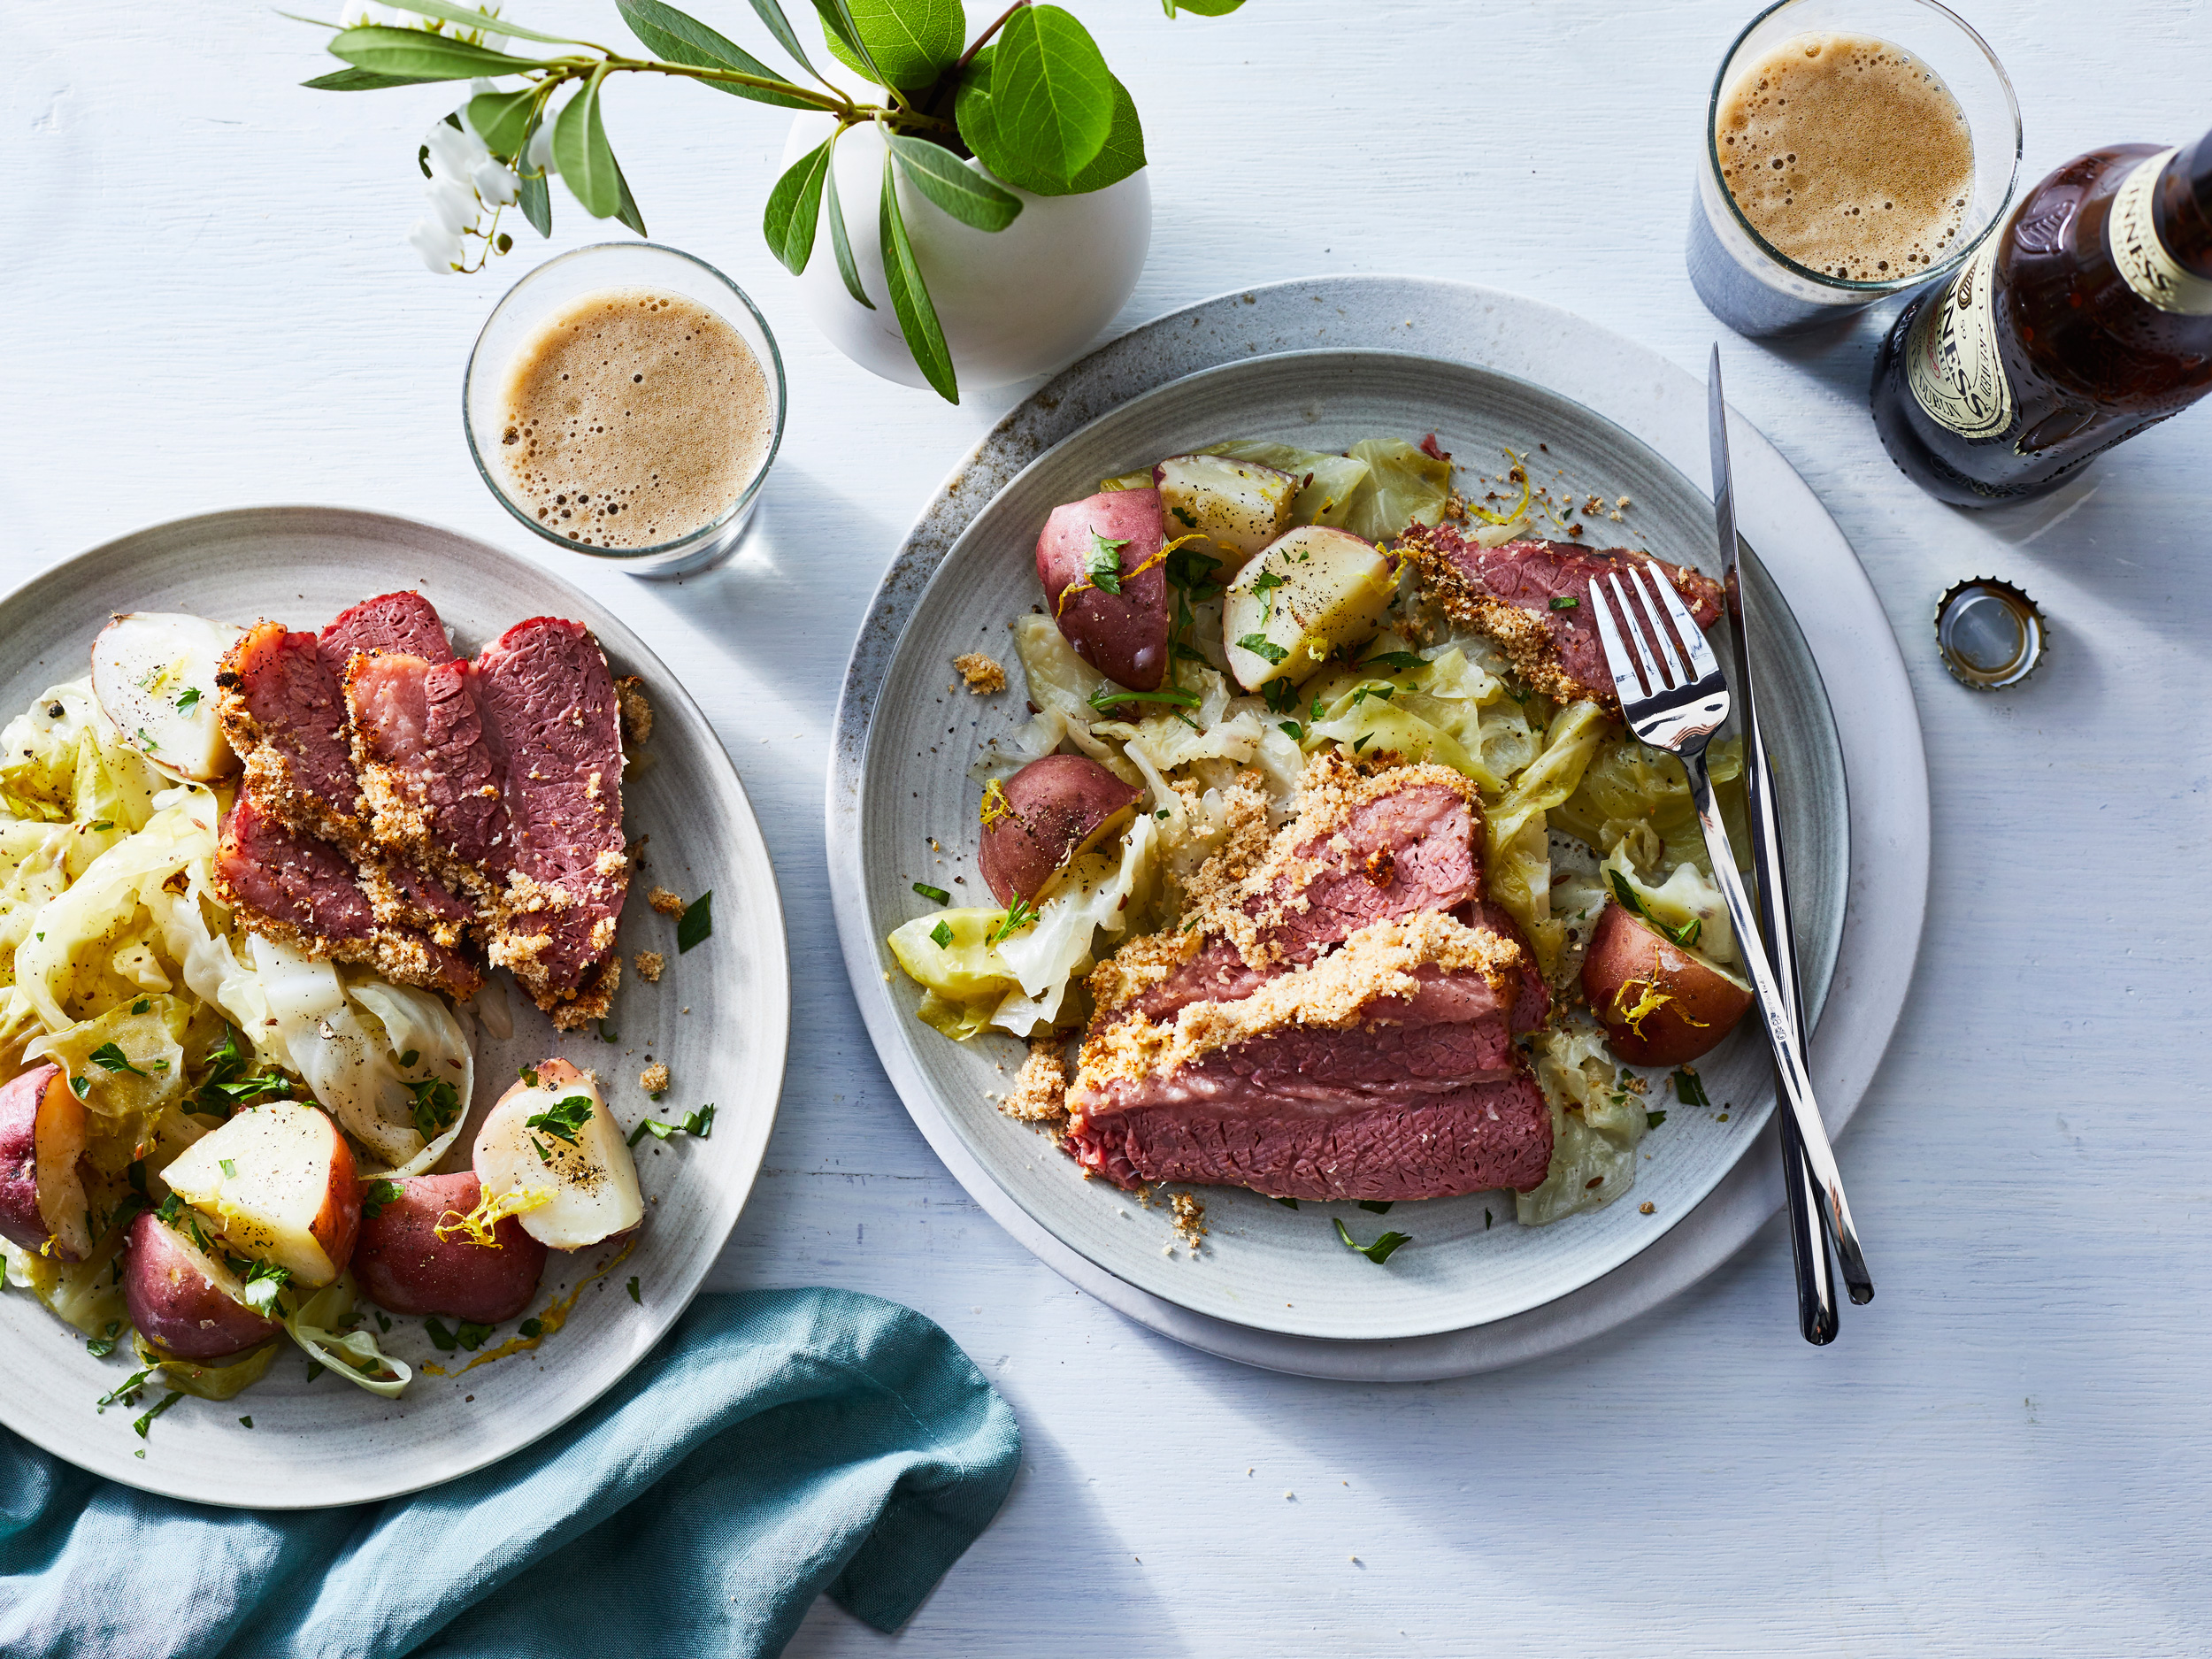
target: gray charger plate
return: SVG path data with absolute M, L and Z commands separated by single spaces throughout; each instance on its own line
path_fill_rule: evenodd
M 1740 1037 L 1708 1065 L 1731 1122 L 1679 1111 L 1648 1141 L 1635 1201 L 1533 1233 L 1483 1224 L 1510 1200 L 1478 1198 L 1400 1207 L 1388 1220 L 1418 1240 L 1381 1272 L 1333 1244 L 1333 1211 L 1365 1233 L 1384 1225 L 1348 1207 L 1309 1206 L 1295 1215 L 1246 1194 L 1207 1193 L 1210 1249 L 1202 1261 L 1162 1256 L 1164 1225 L 1121 1196 L 1079 1180 L 1048 1145 L 999 1117 L 982 1091 L 1002 1087 L 1008 1045 L 987 1062 L 914 1023 L 911 988 L 886 979 L 882 934 L 918 908 L 907 885 L 967 871 L 975 837 L 962 775 L 973 748 L 1015 718 L 944 692 L 950 655 L 977 647 L 1034 598 L 1028 552 L 1045 510 L 1107 473 L 1204 439 L 1240 433 L 1330 447 L 1362 434 L 1436 429 L 1463 460 L 1542 439 L 1572 485 L 1634 497 L 1631 524 L 1658 553 L 1711 567 L 1709 511 L 1679 467 L 1703 469 L 1698 385 L 1647 352 L 1539 303 L 1444 281 L 1351 277 L 1281 285 L 1209 302 L 1148 326 L 1070 370 L 1010 414 L 949 480 L 888 572 L 849 667 L 829 794 L 830 864 L 849 967 L 877 1047 L 917 1122 L 979 1202 L 1060 1271 L 1156 1330 L 1247 1362 L 1320 1375 L 1398 1379 L 1457 1374 L 1542 1353 L 1617 1322 L 1694 1279 L 1740 1244 L 1779 1201 L 1769 1139 L 1755 1133 L 1772 1109 L 1763 1064 Z M 1878 603 L 1833 526 L 1772 449 L 1739 425 L 1748 539 L 1763 549 L 1809 638 L 1778 627 L 1761 654 L 1777 695 L 1777 755 L 1792 786 L 1792 856 L 1816 995 L 1833 978 L 1854 992 L 1826 1016 L 1814 1058 L 1832 1120 L 1847 1119 L 1894 1022 L 1916 946 L 1926 881 L 1926 783 L 1909 692 Z M 1837 733 L 1813 661 L 1847 651 L 1852 716 Z M 1843 897 L 1878 879 L 1886 902 L 1847 918 Z M 1188 374 L 1174 394 L 1118 406 Z M 1319 348 L 1294 365 L 1248 360 Z M 934 863 L 925 833 L 949 850 Z
M 403 1397 L 388 1402 L 330 1376 L 308 1383 L 303 1353 L 287 1344 L 263 1380 L 229 1404 L 181 1399 L 139 1440 L 131 1421 L 162 1395 L 96 1416 L 93 1402 L 128 1375 L 127 1347 L 104 1363 L 27 1293 L 0 1294 L 0 1340 L 13 1357 L 0 1424 L 91 1471 L 172 1496 L 256 1509 L 311 1508 L 379 1500 L 465 1475 L 552 1432 L 601 1395 L 651 1348 L 689 1302 L 726 1239 L 755 1179 L 777 1110 L 788 1030 L 788 963 L 773 869 L 734 769 L 703 714 L 641 640 L 599 604 L 535 566 L 454 533 L 384 514 L 311 507 L 269 507 L 210 514 L 140 531 L 67 561 L 11 595 L 0 613 L 0 719 L 11 718 L 49 685 L 85 674 L 90 643 L 112 611 L 190 611 L 247 624 L 265 616 L 315 628 L 361 597 L 418 587 L 434 603 L 465 654 L 528 616 L 556 613 L 591 626 L 617 674 L 640 674 L 657 714 L 646 765 L 625 787 L 626 828 L 652 840 L 620 928 L 626 970 L 612 1013 L 613 1046 L 590 1033 L 560 1034 L 501 973 L 514 1034 L 503 1041 L 480 1032 L 473 1114 L 480 1118 L 525 1064 L 557 1053 L 593 1071 L 626 1130 L 642 1117 L 676 1118 L 710 1099 L 718 1107 L 709 1139 L 644 1140 L 635 1151 L 649 1218 L 629 1256 L 584 1292 L 567 1324 L 538 1348 L 462 1373 L 474 1355 L 438 1353 L 418 1319 L 398 1319 L 384 1345 L 419 1372 Z M 672 923 L 645 906 L 644 887 L 715 893 L 713 936 L 679 956 Z M 606 1249 L 551 1256 L 539 1302 L 564 1292 L 614 1255 Z M 656 1106 L 637 1082 L 648 1055 L 670 1065 L 674 1093 Z M 642 983 L 633 957 L 649 948 L 669 958 L 659 985 Z M 445 1167 L 466 1168 L 472 1121 Z M 485 1353 L 515 1333 L 511 1323 L 483 1346 Z M 423 1375 L 425 1363 L 443 1363 L 451 1376 Z

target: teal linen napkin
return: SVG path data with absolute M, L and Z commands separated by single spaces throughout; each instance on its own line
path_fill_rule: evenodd
M 463 1480 L 380 1504 L 303 1512 L 230 1511 L 163 1498 L 90 1476 L 0 1430 L 0 1652 L 13 1659 L 396 1658 L 412 1653 L 510 1659 L 778 1655 L 818 1592 L 886 1632 L 901 1625 L 999 1509 L 1018 1465 L 1019 1435 L 1011 1410 L 944 1331 L 910 1309 L 857 1293 L 815 1289 L 703 1296 L 632 1375 L 564 1431 Z

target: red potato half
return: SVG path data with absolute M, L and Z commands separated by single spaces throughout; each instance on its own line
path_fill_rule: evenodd
M 357 1285 L 368 1299 L 393 1313 L 413 1316 L 438 1314 L 489 1325 L 520 1315 L 538 1289 L 548 1256 L 547 1246 L 529 1235 L 513 1216 L 503 1217 L 492 1229 L 493 1245 L 478 1244 L 462 1233 L 441 1240 L 435 1227 L 450 1212 L 465 1216 L 477 1206 L 482 1188 L 474 1172 L 464 1172 L 391 1180 L 399 1195 L 380 1201 L 376 1216 L 364 1215 L 351 1263 Z
M 557 1057 L 541 1062 L 500 1098 L 480 1127 L 472 1155 L 473 1170 L 484 1190 L 496 1194 L 520 1192 L 543 1201 L 517 1213 L 523 1230 L 551 1248 L 580 1250 L 634 1230 L 643 1219 L 643 1204 L 632 1154 L 592 1075 Z M 570 1139 L 529 1119 L 553 1113 L 580 1097 L 587 1109 Z
M 205 1361 L 237 1353 L 281 1333 L 281 1323 L 250 1310 L 238 1300 L 243 1286 L 229 1269 L 150 1212 L 142 1212 L 131 1223 L 121 1265 L 122 1291 L 131 1323 L 147 1340 L 183 1360 Z
M 226 1247 L 238 1254 L 281 1264 L 302 1286 L 320 1286 L 334 1280 L 350 1259 L 359 1221 L 358 1186 L 351 1151 L 331 1119 L 313 1106 L 273 1101 L 240 1112 L 180 1155 L 162 1173 L 173 1191 L 207 1217 Z
M 1696 1059 L 1720 1044 L 1753 1002 L 1750 987 L 1718 966 L 1673 944 L 1647 922 L 1609 902 L 1592 936 L 1582 970 L 1582 985 L 1591 1010 L 1606 1028 L 1610 1045 L 1620 1058 L 1637 1066 L 1676 1066 Z
M 1079 655 L 1108 679 L 1132 690 L 1154 691 L 1162 685 L 1167 664 L 1171 611 L 1164 566 L 1157 557 L 1166 540 L 1160 493 L 1156 488 L 1110 491 L 1054 509 L 1041 534 L 1036 549 L 1037 569 L 1051 615 Z M 1091 563 L 1101 541 L 1118 543 L 1119 594 L 1110 593 L 1091 580 Z
M 1008 778 L 1001 787 L 1008 808 L 984 826 L 979 856 L 981 875 L 1000 903 L 1010 905 L 1017 895 L 1034 902 L 1074 858 L 1128 826 L 1141 793 L 1096 762 L 1080 755 L 1053 754 L 1032 762 Z
M 79 1161 L 87 1141 L 86 1111 L 60 1067 L 50 1063 L 19 1074 L 0 1088 L 0 1236 L 27 1249 L 38 1249 L 51 1240 L 51 1256 L 69 1264 L 85 1260 L 92 1248 Z

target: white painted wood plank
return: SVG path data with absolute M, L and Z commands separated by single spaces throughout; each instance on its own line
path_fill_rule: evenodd
M 1906 644 L 1933 767 L 1936 879 L 1915 1005 L 1843 1149 L 1883 1294 L 1819 1354 L 1796 1341 L 1779 1229 L 1661 1314 L 1543 1365 L 1460 1383 L 1363 1389 L 1271 1377 L 1187 1353 L 1124 1322 L 1034 1263 L 952 1184 L 905 1118 L 862 1034 L 833 944 L 821 850 L 822 755 L 843 657 L 877 573 L 920 501 L 1014 394 L 972 397 L 958 411 L 864 375 L 815 338 L 757 232 L 783 132 L 776 115 L 692 88 L 614 88 L 609 125 L 655 234 L 712 259 L 757 295 L 779 333 L 794 383 L 790 429 L 757 534 L 735 568 L 672 588 L 583 571 L 578 579 L 640 627 L 707 708 L 743 772 L 780 870 L 795 950 L 794 1056 L 769 1169 L 715 1278 L 723 1286 L 836 1282 L 904 1300 L 944 1322 L 1017 1404 L 1029 1454 L 1009 1509 L 895 1645 L 904 1655 L 1540 1651 L 1612 1654 L 2203 1653 L 2212 1639 L 2200 1557 L 2212 1359 L 2199 998 L 2212 957 L 2193 894 L 2208 845 L 2207 520 L 2212 520 L 2212 416 L 2200 410 L 2117 451 L 2052 502 L 1974 517 L 1932 504 L 1887 463 L 1863 409 L 1878 316 L 1824 347 L 1724 344 L 1734 400 L 1807 475 L 1859 549 Z M 5 585 L 134 526 L 245 502 L 326 501 L 414 513 L 533 556 L 475 478 L 458 430 L 460 365 L 495 296 L 542 252 L 534 236 L 486 277 L 433 279 L 398 242 L 418 209 L 413 146 L 451 97 L 435 88 L 341 98 L 290 84 L 322 70 L 316 33 L 258 9 L 87 3 L 8 12 L 14 60 L 0 89 L 1 293 L 0 492 Z M 1536 292 L 1701 368 L 1714 328 L 1681 274 L 1692 163 L 1710 70 L 1748 5 L 1258 1 L 1233 19 L 1169 23 L 1148 5 L 1079 4 L 1145 111 L 1159 222 L 1148 268 L 1123 326 L 1210 292 L 1325 270 L 1414 271 Z M 2019 88 L 2030 179 L 2096 142 L 2194 136 L 2212 19 L 2203 0 L 2121 0 L 2101 6 L 1966 4 Z M 2021 693 L 1978 699 L 1944 679 L 1925 637 L 1928 606 L 1952 579 L 1988 571 L 2021 580 L 2058 618 L 2051 664 Z M 891 1652 L 893 1644 L 822 1606 L 792 1648 L 807 1655 Z M 608 5 L 542 0 L 525 20 L 612 30 Z M 557 192 L 557 248 L 598 238 Z M 749 41 L 744 8 L 717 4 L 709 19 Z

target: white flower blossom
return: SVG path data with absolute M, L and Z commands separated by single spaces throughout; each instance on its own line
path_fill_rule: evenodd
M 408 243 L 417 250 L 431 271 L 442 274 L 462 268 L 465 253 L 463 238 L 434 219 L 426 219 L 415 222 L 407 237 Z
M 533 134 L 527 148 L 526 164 L 529 171 L 541 172 L 550 177 L 558 172 L 553 160 L 549 124 L 541 122 Z
M 442 120 L 432 127 L 422 142 L 421 156 L 428 178 L 424 192 L 432 213 L 411 228 L 408 239 L 433 271 L 473 270 L 467 258 L 467 239 L 475 237 L 488 244 L 484 251 L 504 250 L 507 242 L 484 217 L 517 201 L 518 188 L 515 173 L 493 155 L 480 135 L 467 125 L 464 112 L 455 112 L 459 124 Z
M 477 196 L 484 204 L 495 207 L 511 204 L 517 198 L 515 174 L 506 166 L 495 159 L 488 157 L 472 170 L 471 178 Z

